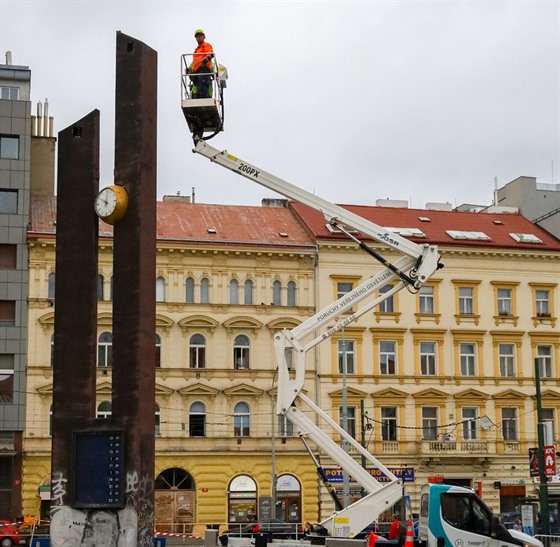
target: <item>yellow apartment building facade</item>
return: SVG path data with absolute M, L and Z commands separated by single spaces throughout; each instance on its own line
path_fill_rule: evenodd
M 277 476 L 277 513 L 287 520 L 317 519 L 318 492 L 313 465 L 290 427 L 273 414 L 276 384 L 272 337 L 278 329 L 293 327 L 314 312 L 315 245 L 286 207 L 239 207 L 193 204 L 177 197 L 158 203 L 158 220 L 155 342 L 157 349 L 156 375 L 156 526 L 159 530 L 191 532 L 196 523 L 246 523 L 271 510 L 273 475 Z M 54 328 L 55 229 L 56 199 L 51 197 L 32 199 L 32 224 L 29 231 L 30 268 L 28 396 L 24 456 L 23 503 L 25 513 L 48 515 L 50 462 L 50 410 L 52 403 L 52 344 Z M 98 303 L 97 417 L 101 420 L 111 415 L 112 318 L 112 241 L 110 227 L 100 223 Z M 313 397 L 314 382 L 309 381 L 309 391 Z M 314 375 L 310 360 L 309 378 Z
M 366 207 L 356 207 L 352 210 L 417 242 L 439 245 L 444 266 L 417 295 L 402 291 L 309 353 L 306 392 L 338 421 L 343 411 L 343 362 L 346 366 L 347 417 L 350 430 L 386 465 L 402 475 L 413 510 L 417 511 L 420 485 L 435 477 L 475 488 L 495 511 L 509 510 L 521 499 L 535 497 L 537 487 L 529 478 L 528 449 L 536 445 L 534 358 L 541 366 L 544 419 L 551 424 L 555 442 L 558 432 L 560 344 L 557 319 L 559 314 L 560 242 L 519 215 Z M 158 204 L 157 306 L 156 421 L 156 528 L 189 531 L 195 523 L 237 523 L 261 519 L 272 513 L 271 500 L 277 499 L 276 516 L 289 521 L 319 520 L 332 512 L 333 503 L 318 482 L 315 467 L 289 424 L 278 420 L 273 411 L 276 375 L 272 349 L 273 332 L 295 326 L 382 268 L 350 241 L 328 229 L 322 216 L 301 205 L 254 207 L 216 206 L 168 200 Z M 54 330 L 55 198 L 33 198 L 29 238 L 30 274 L 27 412 L 24 448 L 23 500 L 25 513 L 46 512 L 49 498 L 50 450 L 49 412 L 52 401 L 51 343 Z M 109 228 L 101 224 L 99 271 L 97 414 L 100 420 L 111 414 L 111 306 L 112 242 Z M 341 483 L 336 463 L 320 459 L 337 489 Z M 359 497 L 359 488 L 351 483 L 350 497 Z
M 523 498 L 536 498 L 538 490 L 529 475 L 528 449 L 537 445 L 534 359 L 539 359 L 544 421 L 550 422 L 554 444 L 557 440 L 560 402 L 560 350 L 558 286 L 560 279 L 560 241 L 519 215 L 349 206 L 350 210 L 419 243 L 438 244 L 444 265 L 416 295 L 403 290 L 320 346 L 320 403 L 336 417 L 341 416 L 343 362 L 346 358 L 347 416 L 358 439 L 363 430 L 367 448 L 387 466 L 394 468 L 404 477 L 405 490 L 417 512 L 421 485 L 433 479 L 473 487 L 496 512 L 512 510 Z M 290 205 L 318 243 L 319 267 L 316 281 L 319 309 L 381 270 L 381 266 L 340 233 L 334 233 L 319 214 L 300 204 Z M 550 485 L 552 503 L 557 507 L 556 477 Z M 325 495 L 323 508 L 327 513 L 333 509 Z M 388 259 L 396 260 L 397 254 L 383 253 Z M 359 496 L 359 489 L 351 486 L 351 495 Z

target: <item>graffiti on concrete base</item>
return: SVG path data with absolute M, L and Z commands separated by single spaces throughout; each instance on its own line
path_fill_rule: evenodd
M 66 488 L 67 480 L 64 476 L 62 472 L 58 471 L 53 474 L 51 481 L 51 506 L 57 507 L 62 506 L 64 502 L 64 498 L 67 492 Z
M 138 531 L 137 527 L 138 517 L 133 508 L 127 507 L 119 511 L 105 511 L 101 510 L 85 511 L 74 509 L 68 506 L 59 506 L 57 510 L 52 517 L 50 531 L 51 547 L 136 547 Z

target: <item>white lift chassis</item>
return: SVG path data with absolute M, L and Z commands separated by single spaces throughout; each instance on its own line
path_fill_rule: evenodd
M 309 438 L 358 482 L 368 494 L 356 502 L 330 516 L 321 523 L 332 536 L 352 538 L 402 497 L 402 482 L 335 422 L 331 417 L 302 392 L 305 376 L 305 356 L 308 351 L 369 311 L 381 302 L 405 287 L 416 292 L 435 271 L 441 267 L 437 247 L 426 245 L 419 245 L 342 208 L 316 196 L 224 151 L 220 151 L 199 139 L 192 151 L 206 157 L 212 161 L 289 198 L 321 212 L 329 223 L 337 227 L 383 264 L 385 268 L 342 297 L 291 330 L 286 329 L 275 335 L 274 343 L 278 372 L 277 413 L 285 416 L 296 426 L 298 435 Z M 385 475 L 387 482 L 379 482 L 349 454 L 296 406 L 296 398 L 304 402 L 319 418 L 333 429 L 373 466 Z M 393 265 L 348 231 L 350 228 L 402 254 Z M 380 294 L 379 289 L 396 278 L 397 282 L 390 291 Z M 366 301 L 355 312 L 345 315 L 346 311 L 362 301 Z M 292 353 L 292 365 L 290 370 L 286 356 L 287 351 Z

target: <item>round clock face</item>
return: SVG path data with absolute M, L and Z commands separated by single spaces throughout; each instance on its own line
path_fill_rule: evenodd
M 117 197 L 115 191 L 109 187 L 102 190 L 98 195 L 95 201 L 95 210 L 98 216 L 103 219 L 108 217 L 113 214 L 116 208 L 117 204 Z
M 101 190 L 95 200 L 94 206 L 96 214 L 104 221 L 109 224 L 114 224 L 120 221 L 125 216 L 128 204 L 128 195 L 126 190 L 123 186 L 117 185 L 112 185 Z

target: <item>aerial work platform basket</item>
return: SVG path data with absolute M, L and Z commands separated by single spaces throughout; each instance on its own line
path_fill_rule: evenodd
M 212 63 L 212 68 L 205 72 L 192 73 L 193 54 L 182 54 L 181 59 L 181 107 L 189 128 L 195 138 L 210 138 L 219 132 L 223 130 L 224 113 L 223 106 L 223 90 L 226 86 L 227 74 L 227 69 L 218 63 L 215 54 Z M 208 85 L 203 86 L 207 96 L 201 96 L 200 90 L 202 78 L 205 78 Z M 212 133 L 208 137 L 203 137 L 203 133 Z

